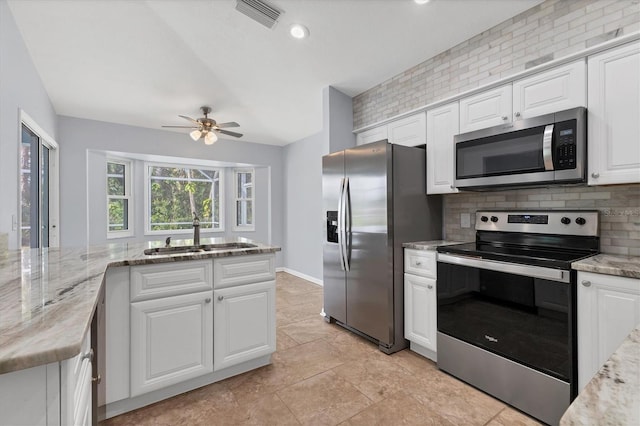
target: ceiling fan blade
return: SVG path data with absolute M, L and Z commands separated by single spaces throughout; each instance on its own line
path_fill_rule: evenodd
M 163 125 L 160 127 L 167 128 L 181 128 L 194 129 L 199 127 L 197 126 L 183 126 L 167 125 Z
M 217 132 L 231 136 L 237 137 L 241 137 L 244 135 L 239 133 L 228 131 L 215 129 L 216 133 Z
M 199 127 L 202 123 L 201 122 L 190 117 L 182 115 L 177 115 L 180 117 L 189 121 L 193 122 L 193 123 L 198 125 Z
M 236 122 L 228 122 L 224 123 L 218 123 L 217 122 L 216 127 L 220 128 L 239 127 L 240 125 Z

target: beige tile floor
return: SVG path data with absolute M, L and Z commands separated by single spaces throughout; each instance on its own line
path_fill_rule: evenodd
M 319 314 L 322 307 L 322 287 L 285 273 L 277 273 L 277 350 L 272 359 L 272 364 L 105 421 L 101 425 L 300 425 L 400 425 L 538 425 L 536 421 L 478 390 L 438 370 L 434 363 L 408 350 L 388 356 L 379 351 L 375 345 L 333 324 L 327 324 Z

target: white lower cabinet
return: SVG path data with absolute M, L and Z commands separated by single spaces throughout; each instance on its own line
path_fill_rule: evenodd
M 214 310 L 214 370 L 217 371 L 249 360 L 257 357 L 270 354 L 275 351 L 275 323 L 276 319 L 275 306 L 275 281 L 243 285 L 214 290 L 215 305 Z
M 131 395 L 135 396 L 213 372 L 213 316 L 212 291 L 161 298 L 131 304 Z
M 630 278 L 585 272 L 578 272 L 578 293 L 577 297 L 578 313 L 578 383 L 580 391 L 587 384 L 606 361 L 628 335 L 640 322 L 640 280 Z
M 430 350 L 436 352 L 437 316 L 436 279 L 422 277 L 409 274 L 404 274 L 404 281 L 405 303 L 405 338 Z
M 404 314 L 405 338 L 411 342 L 410 349 L 432 360 L 437 362 L 437 346 L 436 342 L 437 330 L 437 325 L 436 260 L 436 252 L 432 250 L 426 250 L 404 249 Z
M 93 353 L 91 349 L 91 340 L 90 333 L 87 333 L 81 349 L 80 353 L 74 357 L 61 362 L 60 367 L 61 380 L 60 383 L 62 401 L 61 402 L 61 425 L 90 425 L 92 420 L 91 414 L 92 398 L 92 369 Z

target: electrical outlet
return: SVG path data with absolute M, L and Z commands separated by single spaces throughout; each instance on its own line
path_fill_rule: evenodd
M 468 213 L 461 213 L 460 218 L 460 224 L 461 228 L 470 228 L 471 225 L 470 220 L 470 214 Z

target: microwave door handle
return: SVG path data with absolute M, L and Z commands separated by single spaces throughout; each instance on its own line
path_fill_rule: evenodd
M 550 171 L 554 170 L 553 157 L 553 144 L 552 146 L 553 139 L 554 123 L 549 125 L 545 126 L 543 137 L 543 159 L 544 163 L 545 171 Z

